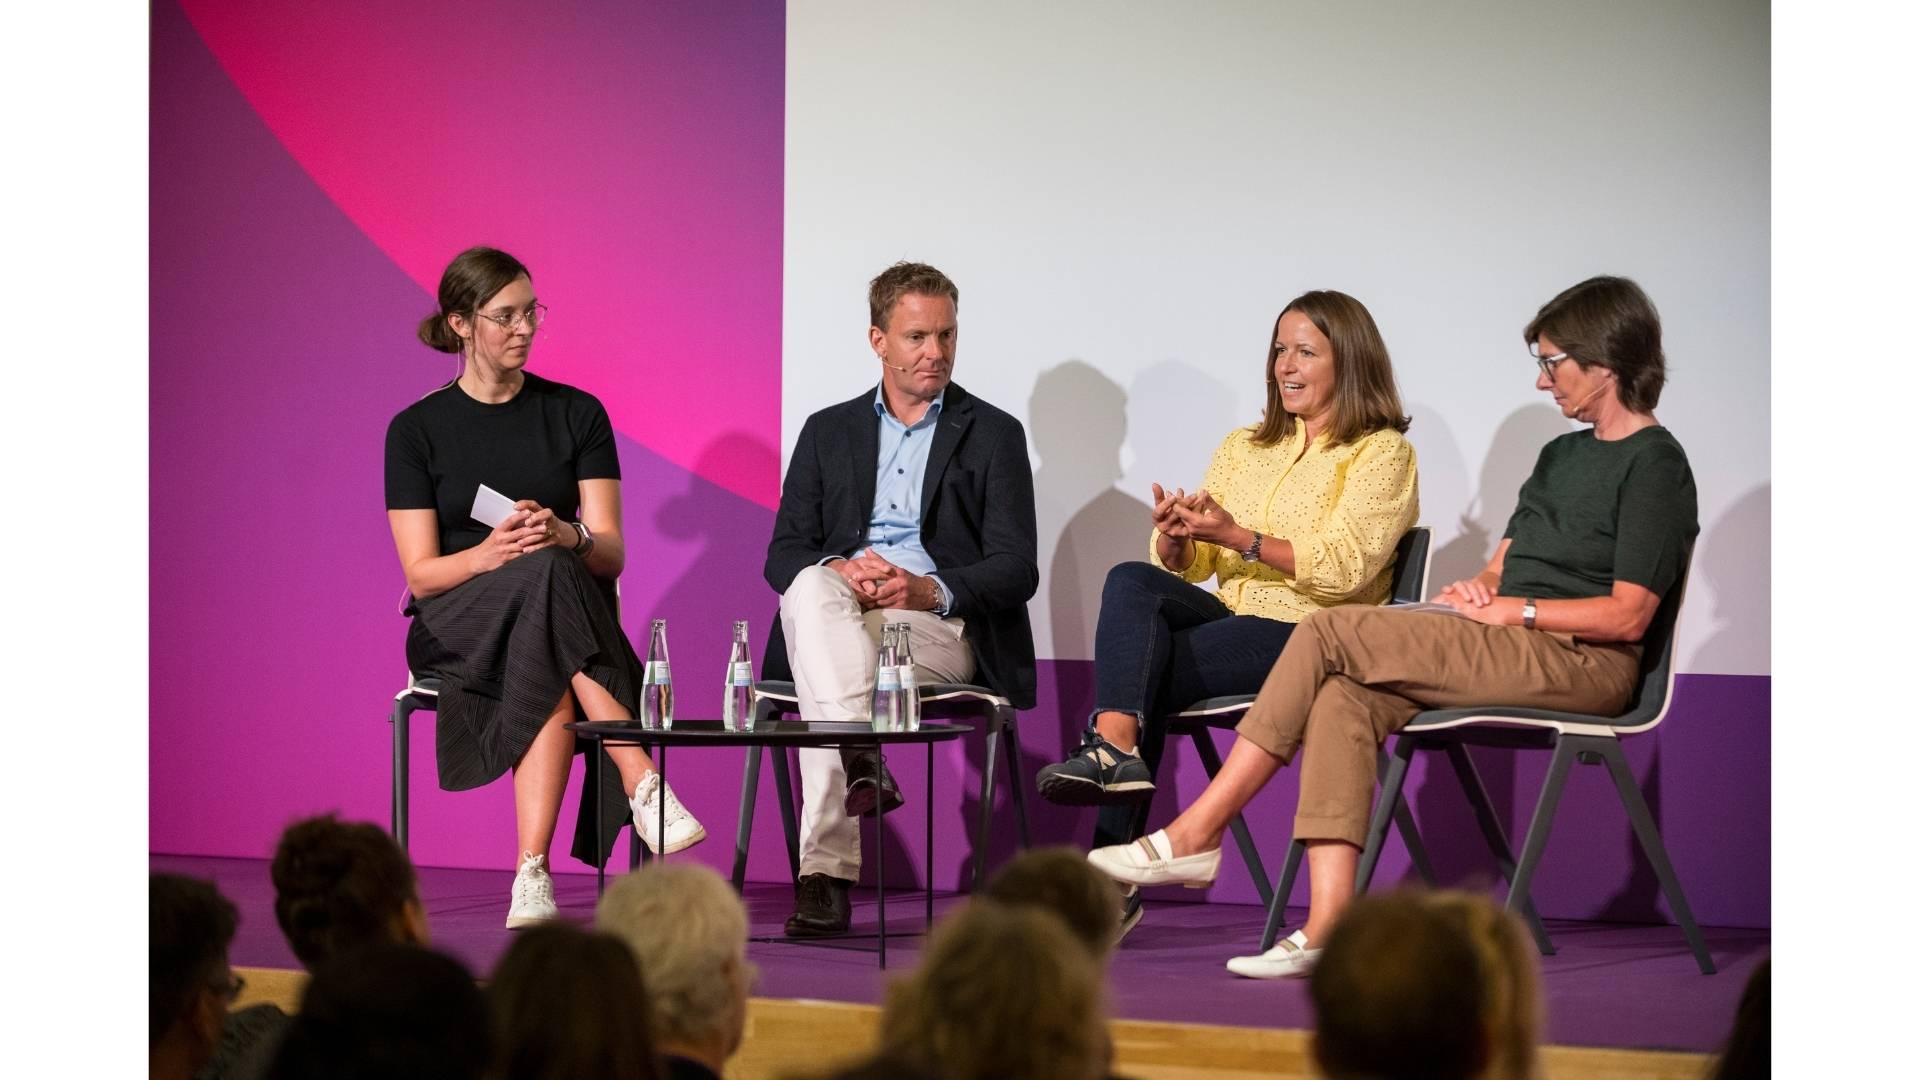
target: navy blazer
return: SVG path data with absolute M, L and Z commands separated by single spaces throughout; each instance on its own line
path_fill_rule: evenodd
M 1026 603 L 1038 589 L 1037 536 L 1032 475 L 1023 426 L 1016 418 L 950 383 L 928 455 L 922 486 L 921 541 L 954 599 L 949 614 L 963 618 L 978 670 L 975 679 L 1027 710 L 1035 705 L 1035 656 Z M 763 573 L 770 586 L 782 594 L 800 571 L 831 556 L 843 556 L 865 545 L 873 507 L 879 451 L 879 423 L 874 411 L 874 389 L 811 415 L 803 426 L 788 467 Z M 776 679 L 788 666 L 777 620 L 763 664 L 763 676 Z

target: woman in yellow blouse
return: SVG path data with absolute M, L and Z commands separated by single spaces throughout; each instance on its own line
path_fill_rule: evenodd
M 1387 598 L 1395 545 L 1418 515 L 1416 464 L 1387 349 L 1368 310 L 1350 295 L 1313 290 L 1290 302 L 1277 319 L 1266 365 L 1267 404 L 1261 424 L 1229 433 L 1214 455 L 1200 491 L 1167 493 L 1155 483 L 1150 561 L 1114 566 L 1105 585 L 1095 639 L 1096 707 L 1082 744 L 1067 760 L 1040 770 L 1041 795 L 1059 804 L 1102 806 L 1094 846 L 1127 842 L 1141 832 L 1165 738 L 1159 718 L 1201 698 L 1257 692 L 1296 623 L 1317 609 L 1342 604 L 1377 604 Z M 1194 584 L 1217 576 L 1217 594 Z

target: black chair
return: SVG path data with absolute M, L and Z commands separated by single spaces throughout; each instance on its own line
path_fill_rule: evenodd
M 1167 736 L 1190 736 L 1210 780 L 1218 775 L 1223 761 L 1210 733 L 1212 729 L 1233 729 L 1258 695 L 1246 694 L 1208 698 L 1191 704 L 1164 719 Z M 1430 561 L 1431 528 L 1414 525 L 1401 538 L 1396 546 L 1388 603 L 1419 602 L 1425 598 Z M 1273 905 L 1275 895 L 1284 897 L 1290 889 L 1299 854 L 1304 852 L 1304 844 L 1290 844 L 1285 889 L 1277 894 L 1266 873 L 1254 839 L 1243 815 L 1236 814 L 1229 826 L 1263 904 Z M 1401 816 L 1400 824 L 1416 861 L 1431 878 L 1430 867 L 1409 813 Z M 1138 805 L 1131 830 L 1134 838 L 1144 834 L 1151 798 Z
M 1670 712 L 1675 671 L 1673 660 L 1675 631 L 1687 581 L 1687 569 L 1662 601 L 1644 637 L 1640 684 L 1625 713 L 1609 717 L 1509 706 L 1439 709 L 1420 712 L 1397 734 L 1358 870 L 1357 888 L 1366 890 L 1384 844 L 1387 818 L 1405 810 L 1404 780 L 1416 750 L 1444 750 L 1472 805 L 1479 825 L 1509 885 L 1506 909 L 1526 912 L 1543 955 L 1556 951 L 1533 913 L 1529 891 L 1573 763 L 1606 765 L 1638 841 L 1704 975 L 1716 971 L 1652 816 L 1620 746 L 1620 737 L 1654 730 Z M 1552 751 L 1547 774 L 1516 863 L 1467 748 L 1472 745 Z M 1262 948 L 1268 948 L 1277 929 L 1277 907 L 1271 909 Z
M 983 725 L 985 756 L 982 769 L 979 821 L 974 840 L 973 891 L 981 891 L 985 878 L 987 845 L 992 820 L 1001 742 L 1006 744 L 1009 775 L 1021 849 L 1031 847 L 1030 826 L 1025 792 L 1017 774 L 1020 754 L 1017 730 L 1017 711 L 1009 699 L 988 686 L 956 683 L 930 683 L 919 687 L 922 717 L 931 720 L 972 720 Z M 754 724 L 756 728 L 785 715 L 798 715 L 798 701 L 785 653 L 784 633 L 776 616 L 763 659 L 762 674 L 790 676 L 757 681 L 754 686 Z M 743 887 L 763 750 L 756 746 L 747 750 L 737 830 L 732 880 L 737 890 Z M 791 772 L 785 751 L 773 754 L 774 777 L 792 878 L 799 878 L 798 831 Z
M 403 852 L 409 851 L 410 718 L 415 711 L 437 709 L 437 700 L 442 688 L 440 679 L 418 676 L 409 670 L 406 684 L 395 696 L 389 719 L 392 729 L 392 769 L 391 832 Z M 652 853 L 645 850 L 636 826 L 630 834 L 629 869 L 636 867 Z M 604 589 L 618 622 L 619 596 L 617 582 Z M 408 600 L 403 597 L 400 605 L 403 614 Z M 605 754 L 604 748 L 597 748 L 595 752 Z

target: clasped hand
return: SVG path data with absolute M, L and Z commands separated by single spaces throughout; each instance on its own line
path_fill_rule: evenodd
M 550 509 L 544 508 L 532 500 L 516 501 L 514 511 L 489 533 L 488 537 L 475 548 L 479 572 L 489 572 L 520 556 L 550 546 L 572 547 L 578 543 L 578 533 L 567 524 L 559 521 Z
M 1229 513 L 1204 488 L 1188 496 L 1181 488 L 1170 494 L 1156 483 L 1151 485 L 1154 498 L 1153 525 L 1162 535 L 1180 541 L 1193 540 L 1242 549 L 1251 539 Z
M 1447 586 L 1434 598 L 1434 602 L 1449 606 L 1475 621 L 1492 625 L 1501 625 L 1504 621 L 1502 612 L 1495 602 L 1500 599 L 1484 577 L 1477 576 L 1457 581 Z
M 931 578 L 914 574 L 888 561 L 868 548 L 856 555 L 830 564 L 852 587 L 863 609 L 932 610 L 937 606 L 937 591 Z

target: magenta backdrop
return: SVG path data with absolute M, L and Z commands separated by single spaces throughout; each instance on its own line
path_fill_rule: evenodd
M 505 5 L 493 3 L 270 5 L 162 0 L 153 7 L 151 198 L 151 851 L 261 857 L 290 818 L 325 809 L 384 822 L 389 798 L 388 706 L 404 675 L 401 581 L 381 507 L 381 435 L 392 413 L 450 376 L 453 362 L 411 340 L 445 259 L 472 242 L 500 244 L 527 260 L 556 316 L 536 349 L 535 370 L 588 388 L 606 401 L 620 439 L 630 556 L 622 612 L 629 628 L 668 617 L 685 710 L 710 714 L 701 686 L 717 690 L 729 620 L 745 616 L 764 634 L 776 600 L 758 577 L 778 489 L 784 7 L 779 3 Z M 1673 719 L 1628 748 L 1703 923 L 1770 925 L 1770 683 L 1765 677 L 1683 676 Z M 1535 893 L 1547 916 L 1664 919 L 1605 777 L 1577 770 Z M 514 858 L 510 791 L 504 780 L 476 793 L 437 791 L 428 714 L 418 716 L 412 765 L 413 853 L 423 865 L 504 866 Z M 937 751 L 935 884 L 953 888 L 970 869 L 979 740 Z M 1493 873 L 1450 775 L 1417 769 L 1409 789 L 1443 877 L 1477 883 Z M 1039 709 L 1025 715 L 1021 783 L 1071 743 L 1090 703 L 1090 664 L 1042 660 Z M 677 791 L 716 836 L 695 854 L 725 866 L 741 766 L 732 754 L 684 752 L 671 762 Z M 1537 790 L 1544 756 L 1483 755 L 1481 766 L 1516 835 Z M 918 882 L 927 870 L 919 799 L 886 820 L 890 878 Z M 1296 783 L 1286 771 L 1248 812 L 1276 873 Z M 1156 824 L 1205 783 L 1197 759 L 1176 746 L 1164 771 Z M 776 881 L 787 873 L 766 780 L 750 875 Z M 1091 816 L 1033 801 L 1038 839 L 1084 843 Z M 1232 854 L 1211 898 L 1251 901 L 1252 883 Z M 1406 872 L 1397 841 L 1384 857 L 1383 881 Z M 574 798 L 569 795 L 557 850 L 567 848 Z M 988 854 L 1004 858 L 1013 842 L 1003 827 Z M 907 754 L 902 777 L 920 776 L 918 754 Z

